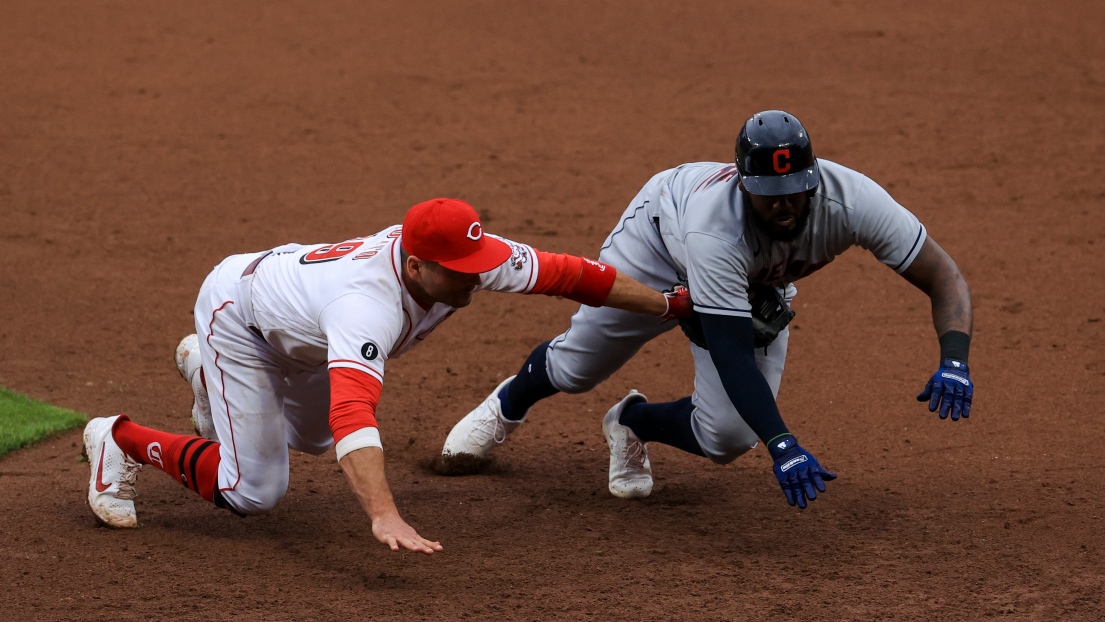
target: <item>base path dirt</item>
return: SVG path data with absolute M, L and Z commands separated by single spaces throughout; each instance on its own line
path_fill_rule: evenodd
M 667 333 L 592 393 L 547 399 L 479 477 L 446 478 L 428 468 L 452 424 L 519 366 L 533 346 L 565 329 L 574 306 L 563 300 L 482 293 L 409 355 L 390 363 L 379 415 L 393 491 L 408 521 L 446 547 L 441 555 L 393 554 L 375 541 L 332 456 L 292 455 L 290 491 L 272 514 L 244 519 L 216 510 L 153 469 L 138 479 L 140 529 L 119 532 L 97 527 L 84 501 L 88 477 L 76 431 L 0 459 L 0 620 L 349 620 L 354 619 L 685 620 L 1099 620 L 1105 618 L 1105 509 L 1100 494 L 1105 383 L 1105 40 L 1105 4 L 1095 1 L 951 2 L 508 2 L 504 0 L 226 3 L 43 2 L 7 0 L 0 19 L 0 385 L 96 417 L 125 412 L 139 423 L 185 433 L 191 396 L 172 364 L 173 347 L 192 327 L 191 307 L 204 276 L 224 256 L 290 242 L 335 242 L 396 224 L 410 205 L 435 196 L 463 197 L 481 210 L 486 229 L 548 250 L 594 255 L 626 204 L 651 174 L 687 161 L 728 161 L 740 122 L 758 109 L 783 108 L 803 119 L 819 155 L 868 174 L 914 212 L 963 269 L 975 298 L 975 334 L 970 363 L 978 388 L 970 421 L 940 421 L 913 400 L 938 362 L 927 298 L 858 249 L 801 283 L 780 406 L 793 431 L 840 478 L 804 513 L 786 506 L 761 447 L 724 468 L 660 445 L 651 448 L 657 487 L 647 500 L 627 502 L 608 495 L 601 414 L 633 387 L 655 400 L 677 399 L 693 390 L 690 357 L 683 335 Z

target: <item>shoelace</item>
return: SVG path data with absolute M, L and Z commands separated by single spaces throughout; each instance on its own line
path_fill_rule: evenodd
M 127 457 L 125 457 L 122 477 L 119 483 L 119 492 L 115 497 L 126 500 L 133 500 L 137 495 L 135 487 L 137 476 L 143 465 Z
M 640 441 L 632 441 L 627 439 L 626 443 L 621 452 L 626 468 L 636 470 L 643 469 L 644 465 L 645 450 L 644 443 Z
M 473 429 L 472 435 L 476 440 L 478 445 L 482 445 L 489 439 L 494 440 L 495 444 L 500 444 L 504 442 L 507 434 L 500 417 L 499 417 L 490 406 L 486 409 L 491 417 L 481 419 Z

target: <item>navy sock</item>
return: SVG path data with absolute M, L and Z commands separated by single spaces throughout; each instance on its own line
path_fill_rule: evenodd
M 637 402 L 626 407 L 620 415 L 619 423 L 630 428 L 639 439 L 645 442 L 660 442 L 699 456 L 705 455 L 693 432 L 691 425 L 691 417 L 694 407 L 689 396 L 673 402 L 657 403 Z
M 499 392 L 499 397 L 502 407 L 503 417 L 509 420 L 521 420 L 532 406 L 540 400 L 559 392 L 551 383 L 547 375 L 546 358 L 550 342 L 547 341 L 538 346 L 530 355 L 516 376 L 504 389 Z

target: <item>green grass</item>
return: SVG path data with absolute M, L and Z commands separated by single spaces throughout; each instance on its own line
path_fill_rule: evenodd
M 84 425 L 88 420 L 79 413 L 42 403 L 0 387 L 0 456 L 35 443 L 53 434 L 66 431 Z

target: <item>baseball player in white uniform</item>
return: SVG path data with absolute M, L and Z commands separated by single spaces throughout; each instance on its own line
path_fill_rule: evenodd
M 696 316 L 680 323 L 690 339 L 696 374 L 693 395 L 674 402 L 652 404 L 634 390 L 606 413 L 602 426 L 610 447 L 609 490 L 619 498 L 649 496 L 653 483 L 646 443 L 659 442 L 726 464 L 764 440 L 774 461 L 773 469 L 789 504 L 805 508 L 835 475 L 823 469 L 813 455 L 801 447 L 780 416 L 776 403 L 789 338 L 790 302 L 797 292 L 793 282 L 818 270 L 852 246 L 862 246 L 931 298 L 933 319 L 941 348 L 941 364 L 918 399 L 955 421 L 969 416 L 973 390 L 967 366 L 972 320 L 970 291 L 958 268 L 915 217 L 872 180 L 839 164 L 815 158 L 807 132 L 794 116 L 778 110 L 757 113 L 744 124 L 738 137 L 735 164 L 707 162 L 686 164 L 657 174 L 640 190 L 601 249 L 599 259 L 653 288 L 675 281 L 688 285 Z M 615 309 L 581 307 L 566 332 L 535 348 L 517 375 L 507 379 L 454 427 L 443 446 L 443 460 L 473 455 L 482 458 L 517 429 L 534 403 L 557 392 L 587 392 L 622 366 L 647 342 L 672 327 Z
M 374 414 L 384 378 L 385 361 L 409 350 L 480 290 L 564 296 L 587 305 L 610 305 L 658 324 L 691 314 L 686 290 L 663 293 L 649 289 L 601 262 L 538 251 L 526 245 L 485 234 L 473 207 L 459 200 L 435 199 L 412 207 L 402 225 L 336 244 L 286 245 L 265 252 L 230 256 L 213 269 L 202 286 L 195 308 L 196 334 L 183 339 L 177 351 L 177 366 L 194 391 L 193 418 L 199 437 L 170 434 L 137 425 L 125 415 L 91 420 L 84 431 L 84 444 L 91 468 L 88 501 L 97 519 L 112 527 L 137 526 L 134 503 L 136 471 L 150 463 L 215 505 L 244 516 L 269 511 L 284 496 L 288 483 L 288 447 L 318 456 L 334 445 L 338 460 L 356 496 L 371 519 L 374 537 L 394 550 L 402 548 L 429 554 L 443 549 L 439 543 L 422 537 L 400 517 L 386 483 L 382 445 Z

